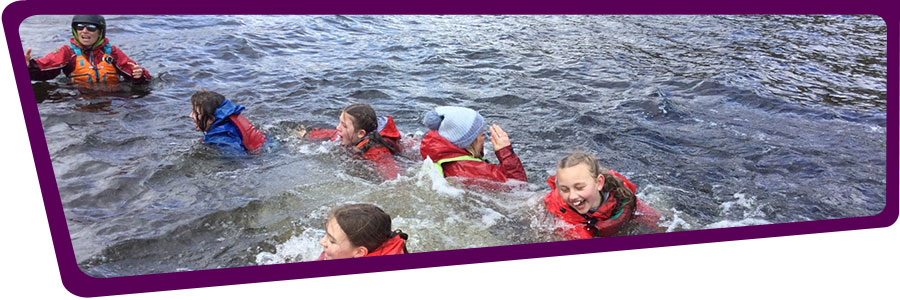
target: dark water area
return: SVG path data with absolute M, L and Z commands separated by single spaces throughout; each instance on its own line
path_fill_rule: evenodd
M 88 91 L 68 85 L 63 78 L 33 84 L 76 256 L 83 270 L 92 276 L 107 277 L 313 260 L 318 257 L 326 215 L 331 208 L 350 202 L 375 203 L 393 216 L 394 227 L 410 233 L 409 250 L 415 252 L 541 242 L 559 240 L 552 230 L 560 225 L 544 210 L 542 198 L 549 190 L 545 182 L 559 159 L 576 150 L 591 152 L 606 166 L 627 176 L 638 188 L 637 196 L 664 216 L 661 226 L 673 231 L 818 220 L 877 215 L 886 205 L 886 25 L 878 16 L 107 16 L 110 41 L 151 72 L 154 78 L 148 86 L 122 86 L 114 91 Z M 528 174 L 528 183 L 511 183 L 509 192 L 471 188 L 424 173 L 415 140 L 428 130 L 421 122 L 423 113 L 439 105 L 466 106 L 480 111 L 488 123 L 500 124 L 509 134 Z M 381 114 L 393 116 L 401 132 L 416 146 L 399 163 L 405 171 L 399 179 L 384 182 L 372 175 L 372 167 L 352 158 L 333 143 L 300 141 L 291 132 L 300 124 L 334 127 L 341 108 L 353 102 L 369 103 Z M 243 113 L 271 139 L 263 156 L 231 157 L 203 144 L 188 117 L 190 95 L 201 89 L 215 90 L 247 108 Z M 33 57 L 48 53 L 68 41 L 70 16 L 34 16 L 20 26 L 23 48 L 33 48 Z M 488 142 L 487 158 L 496 162 Z

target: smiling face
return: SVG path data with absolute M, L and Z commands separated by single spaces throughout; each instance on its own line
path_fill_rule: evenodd
M 344 112 L 343 111 L 339 117 L 339 123 L 336 129 L 339 137 L 341 145 L 346 146 L 353 146 L 357 144 L 366 133 L 365 130 L 360 129 L 356 129 L 354 125 L 355 119 L 354 117 Z
M 367 249 L 362 246 L 354 246 L 349 239 L 338 223 L 335 218 L 331 217 L 326 224 L 326 235 L 319 241 L 323 248 L 324 260 L 361 257 L 367 255 Z
M 601 203 L 600 191 L 602 188 L 605 180 L 602 175 L 594 176 L 591 173 L 587 164 L 582 163 L 570 167 L 558 169 L 556 177 L 557 191 L 562 199 L 580 214 L 584 214 L 593 209 L 598 207 Z
M 89 47 L 95 43 L 99 39 L 100 31 L 95 24 L 85 24 L 76 24 L 75 28 L 79 43 L 85 47 Z M 94 28 L 94 31 L 89 30 Z

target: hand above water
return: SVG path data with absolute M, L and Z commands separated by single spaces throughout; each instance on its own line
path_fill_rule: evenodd
M 511 143 L 508 135 L 499 125 L 493 124 L 489 129 L 491 134 L 490 137 L 491 142 L 495 152 L 507 146 L 511 145 Z
M 142 78 L 143 74 L 143 68 L 135 63 L 130 62 L 127 64 L 131 65 L 132 69 L 132 74 L 131 74 L 133 79 L 137 79 Z
M 305 125 L 301 125 L 295 132 L 298 137 L 302 139 L 303 138 L 305 137 L 308 131 L 307 127 Z
M 26 66 L 30 66 L 31 55 L 31 48 L 28 48 L 25 53 Z

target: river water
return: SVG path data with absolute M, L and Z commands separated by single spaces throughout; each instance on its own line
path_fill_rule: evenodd
M 332 207 L 351 202 L 375 203 L 393 216 L 394 227 L 410 233 L 409 250 L 415 252 L 540 242 L 559 240 L 552 232 L 559 224 L 544 210 L 542 200 L 556 161 L 575 150 L 593 152 L 604 165 L 625 175 L 638 186 L 638 196 L 665 217 L 660 225 L 672 231 L 804 221 L 875 215 L 884 208 L 886 185 L 886 25 L 877 16 L 107 16 L 110 40 L 155 76 L 148 86 L 123 86 L 112 92 L 87 91 L 69 86 L 63 78 L 33 84 L 77 260 L 88 275 L 106 277 L 303 261 L 318 258 L 326 215 Z M 438 105 L 466 106 L 480 111 L 489 123 L 500 124 L 508 133 L 527 171 L 528 183 L 511 183 L 507 192 L 465 187 L 422 172 L 416 141 L 428 130 L 420 123 L 423 113 Z M 290 134 L 299 124 L 333 127 L 341 108 L 353 102 L 368 102 L 381 114 L 393 116 L 406 141 L 415 145 L 399 163 L 406 170 L 399 179 L 385 182 L 334 144 L 301 141 Z M 256 157 L 229 157 L 202 143 L 189 118 L 189 96 L 199 89 L 215 90 L 247 108 L 243 113 L 270 137 L 264 154 Z M 34 57 L 48 53 L 68 41 L 70 16 L 33 16 L 20 25 L 23 48 L 33 48 Z

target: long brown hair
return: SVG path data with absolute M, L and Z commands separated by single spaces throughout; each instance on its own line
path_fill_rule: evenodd
M 391 220 L 390 216 L 377 206 L 370 204 L 351 204 L 338 207 L 330 213 L 329 220 L 334 218 L 346 235 L 353 246 L 363 246 L 371 253 L 392 237 L 393 233 L 391 230 Z M 407 234 L 400 232 L 402 238 L 407 239 Z
M 631 189 L 627 188 L 619 178 L 611 174 L 608 169 L 602 167 L 597 159 L 592 155 L 582 152 L 575 152 L 561 159 L 557 164 L 557 170 L 572 167 L 583 163 L 587 166 L 592 178 L 596 178 L 598 175 L 602 174 L 604 178 L 604 185 L 600 191 L 612 193 L 624 204 L 629 204 L 635 201 L 635 196 Z
M 398 153 L 397 149 L 389 143 L 385 141 L 383 137 L 377 131 L 377 117 L 375 111 L 370 105 L 363 103 L 354 103 L 344 108 L 342 112 L 353 117 L 353 122 L 354 129 L 358 130 L 361 129 L 366 131 L 366 134 L 373 142 L 386 148 L 393 154 L 397 154 Z
M 220 105 L 227 99 L 222 95 L 215 92 L 204 90 L 202 90 L 195 93 L 191 96 L 191 100 L 193 112 L 197 115 L 197 126 L 204 132 L 208 132 L 212 123 L 215 119 L 215 112 Z

